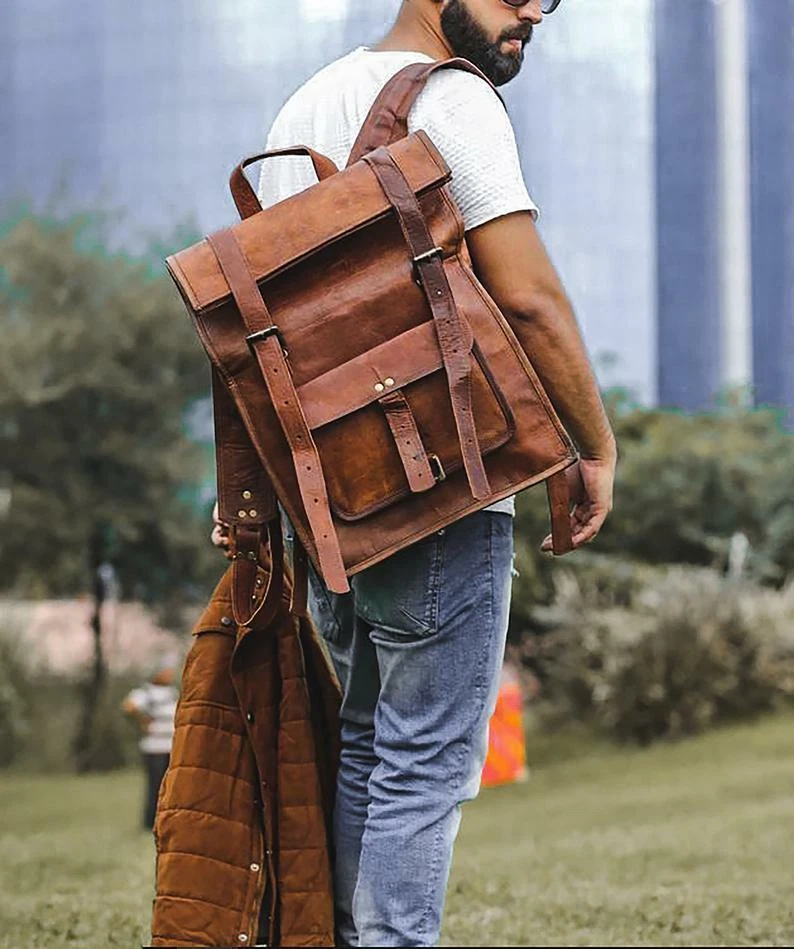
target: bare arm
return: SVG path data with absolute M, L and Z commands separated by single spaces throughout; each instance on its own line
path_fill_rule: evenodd
M 147 732 L 152 720 L 151 716 L 144 712 L 128 697 L 122 702 L 122 711 L 126 714 L 134 718 L 143 732 Z
M 528 212 L 520 212 L 499 218 L 468 233 L 467 241 L 477 275 L 508 320 L 539 376 L 551 400 L 583 456 L 587 458 L 606 458 L 614 454 L 614 438 L 573 310 Z
M 578 469 L 570 473 L 569 478 L 577 506 L 572 518 L 575 546 L 588 542 L 596 536 L 612 506 L 612 495 L 617 451 L 614 437 L 600 394 L 597 382 L 571 305 L 528 212 L 516 212 L 496 219 L 467 233 L 467 242 L 476 274 L 506 317 L 582 456 Z M 546 538 L 542 548 L 550 549 L 550 538 Z

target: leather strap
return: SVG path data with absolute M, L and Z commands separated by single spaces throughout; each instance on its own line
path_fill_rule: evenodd
M 440 254 L 435 246 L 417 197 L 386 147 L 381 147 L 362 159 L 371 167 L 393 207 L 415 262 L 416 269 L 430 306 L 446 371 L 451 401 L 464 464 L 472 496 L 478 500 L 487 499 L 491 491 L 480 452 L 473 411 L 471 389 L 471 359 L 468 347 L 464 344 L 465 334 Z
M 412 410 L 403 393 L 399 390 L 395 390 L 379 400 L 392 433 L 406 474 L 410 490 L 415 493 L 420 493 L 429 489 L 435 485 L 435 478 L 420 436 Z
M 291 451 L 297 480 L 307 519 L 316 544 L 320 571 L 330 590 L 339 593 L 349 592 L 349 586 L 332 518 L 327 491 L 318 452 L 302 410 L 276 329 L 232 229 L 225 229 L 208 238 L 229 286 L 249 335 L 259 334 L 257 339 L 249 342 L 262 374 L 273 406 Z
M 560 556 L 570 552 L 574 549 L 572 536 L 570 515 L 571 503 L 570 493 L 566 474 L 564 470 L 549 477 L 546 481 L 548 500 L 551 516 L 552 547 L 554 555 Z
M 253 188 L 244 173 L 244 169 L 255 162 L 268 158 L 284 156 L 305 155 L 311 159 L 318 179 L 322 180 L 338 172 L 338 168 L 331 159 L 305 146 L 296 146 L 277 150 L 273 150 L 246 158 L 235 168 L 230 177 L 230 188 L 235 205 L 243 220 L 261 211 L 262 207 Z
M 261 528 L 278 514 L 276 495 L 272 484 L 260 460 L 233 399 L 217 368 L 213 366 L 211 379 L 216 451 L 216 466 L 219 513 L 220 520 L 232 527 L 254 525 Z
M 440 70 L 453 68 L 475 74 L 491 86 L 497 96 L 501 97 L 494 86 L 480 70 L 467 60 L 460 58 L 430 63 L 415 63 L 403 68 L 384 86 L 372 107 L 353 146 L 348 163 L 352 164 L 369 152 L 408 135 L 407 119 L 411 108 L 432 74 Z
M 233 400 L 217 369 L 212 367 L 212 389 L 215 436 L 219 519 L 230 526 L 234 560 L 232 571 L 232 609 L 235 621 L 241 627 L 250 626 L 263 609 L 268 608 L 281 596 L 280 578 L 283 568 L 278 542 L 272 545 L 271 556 L 275 566 L 265 599 L 257 606 L 256 582 L 266 524 L 269 537 L 277 527 L 278 511 L 274 489 L 260 461 Z
M 232 611 L 235 622 L 239 627 L 253 627 L 255 620 L 260 626 L 266 625 L 275 614 L 282 599 L 284 570 L 283 542 L 279 518 L 275 517 L 267 526 L 267 540 L 270 551 L 270 569 L 268 586 L 264 596 L 259 600 L 256 584 L 260 564 L 262 537 L 260 532 L 249 527 L 238 528 L 235 533 L 235 551 L 232 569 Z

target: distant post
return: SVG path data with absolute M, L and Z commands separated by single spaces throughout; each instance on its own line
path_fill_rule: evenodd
M 749 117 L 748 98 L 748 40 L 746 0 L 713 0 L 716 7 L 716 27 L 718 199 L 720 305 L 722 328 L 722 380 L 724 386 L 740 390 L 749 404 L 752 375 L 752 320 Z

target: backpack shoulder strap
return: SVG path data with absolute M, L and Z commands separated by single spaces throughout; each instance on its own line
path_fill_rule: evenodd
M 385 84 L 375 101 L 363 124 L 350 155 L 348 166 L 357 161 L 364 155 L 381 146 L 388 145 L 407 135 L 407 120 L 411 108 L 432 74 L 441 69 L 456 69 L 477 75 L 493 89 L 495 94 L 501 98 L 495 87 L 479 69 L 463 57 L 428 63 L 413 63 L 403 68 Z

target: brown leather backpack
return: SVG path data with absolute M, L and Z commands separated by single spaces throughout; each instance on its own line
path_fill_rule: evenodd
M 274 562 L 268 608 L 280 595 L 281 534 L 276 499 L 283 506 L 303 547 L 331 591 L 347 592 L 349 577 L 468 514 L 543 480 L 548 487 L 555 554 L 572 549 L 566 469 L 577 460 L 576 452 L 527 357 L 519 328 L 512 328 L 471 270 L 461 215 L 449 193 L 450 169 L 423 130 L 407 136 L 407 112 L 433 71 L 449 67 L 480 73 L 466 60 L 407 66 L 384 87 L 361 131 L 346 169 L 340 171 L 329 159 L 303 146 L 258 155 L 241 163 L 231 177 L 231 191 L 243 220 L 166 260 L 212 363 L 220 517 L 233 527 L 235 554 L 234 610 L 237 623 L 249 625 L 257 561 L 266 532 Z M 310 156 L 319 180 L 316 185 L 263 211 L 244 173 L 245 166 L 262 159 L 295 154 Z M 305 598 L 305 583 L 298 577 L 296 601 Z

